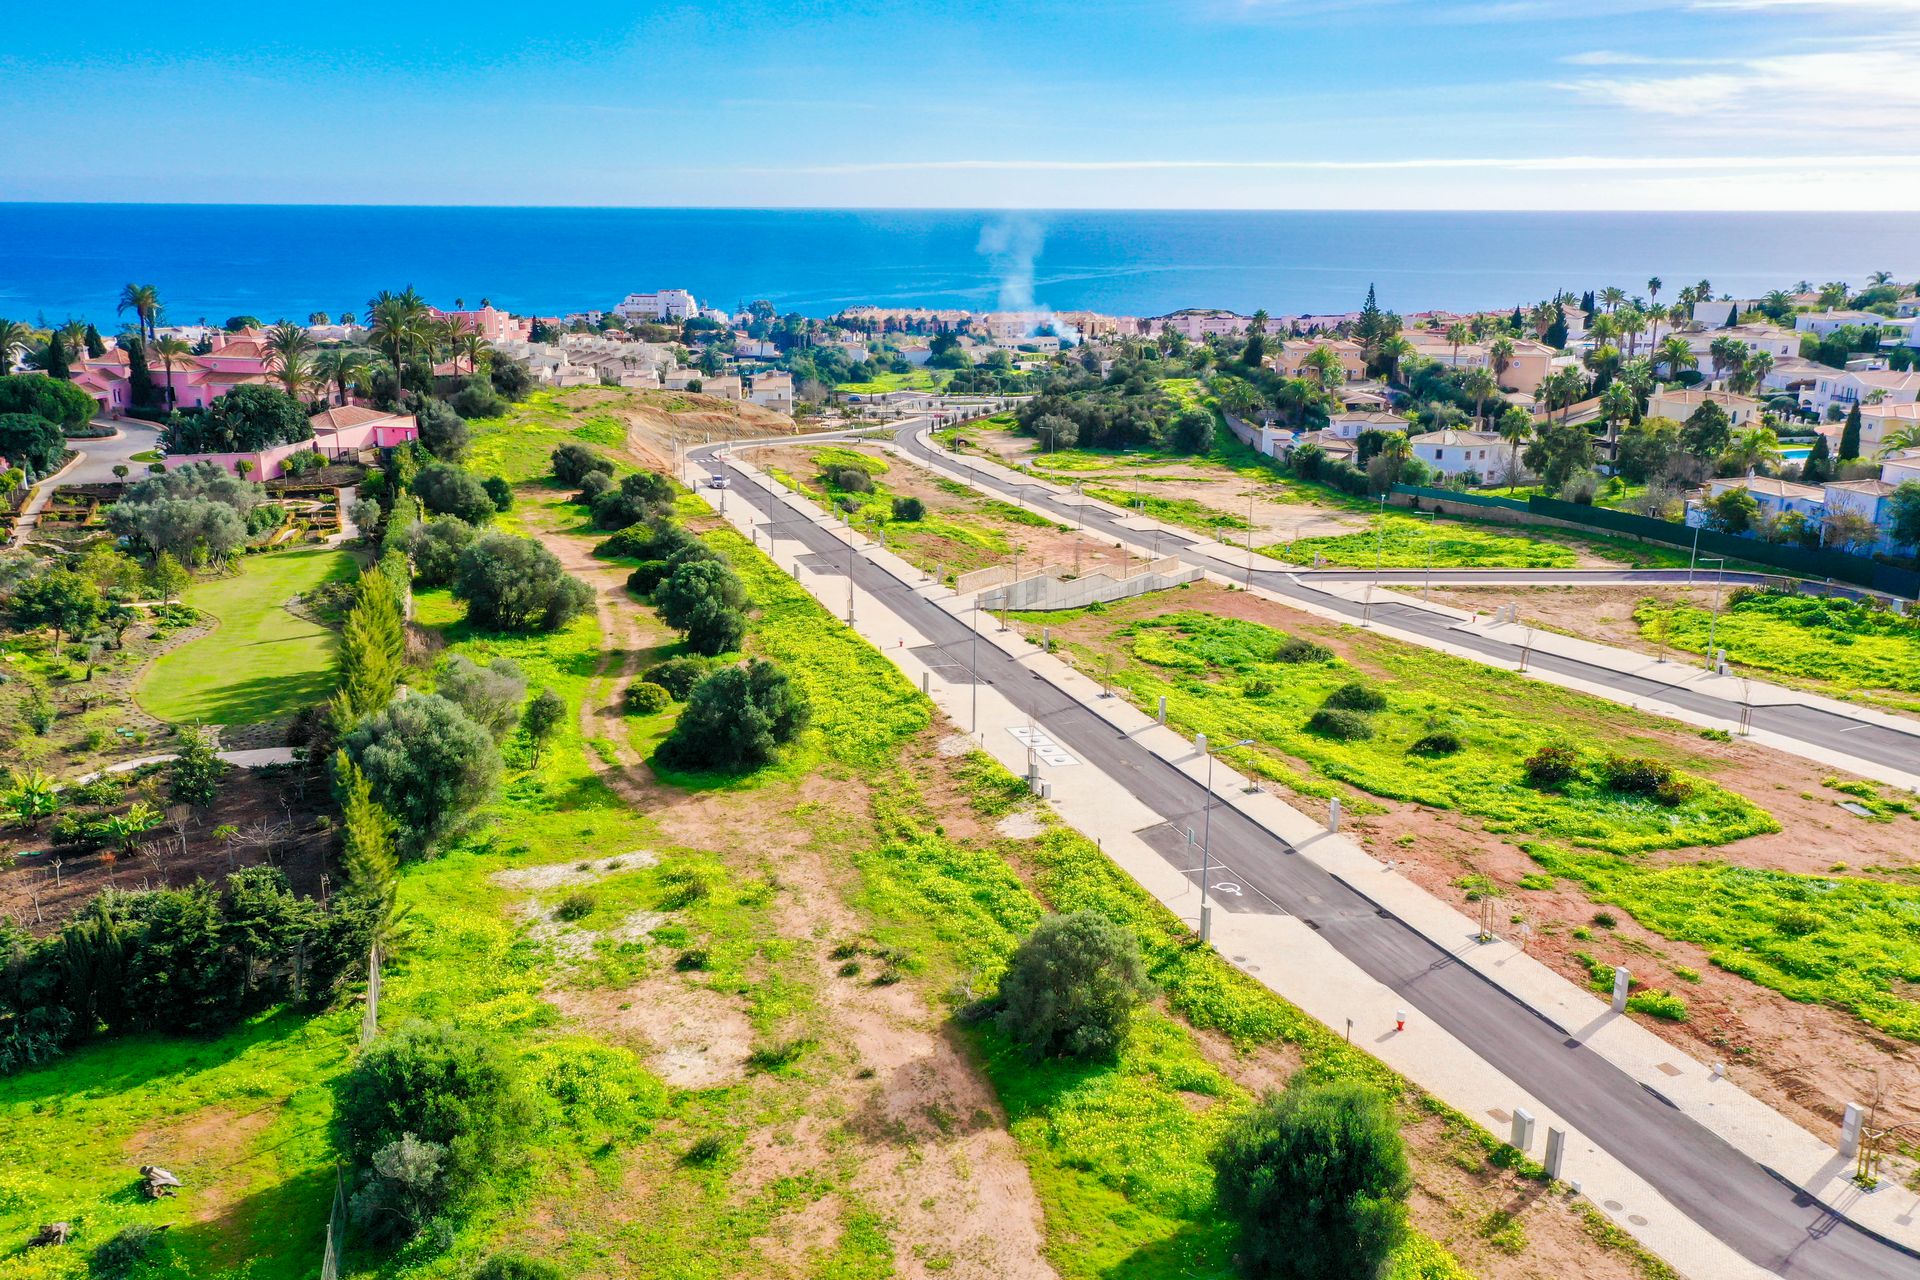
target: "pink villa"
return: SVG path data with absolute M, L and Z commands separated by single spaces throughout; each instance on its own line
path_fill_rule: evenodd
M 228 471 L 241 471 L 241 463 L 247 464 L 244 473 L 250 480 L 263 481 L 282 476 L 287 459 L 299 453 L 319 452 L 332 461 L 363 461 L 367 452 L 410 442 L 418 437 L 417 421 L 412 415 L 398 414 L 358 405 L 330 408 L 308 419 L 315 435 L 312 439 L 251 452 L 179 455 L 168 455 L 161 461 L 168 471 L 209 461 Z
M 518 341 L 524 342 L 530 339 L 532 321 L 489 306 L 476 310 L 445 311 L 430 309 L 436 319 L 460 321 L 468 329 L 477 333 L 488 342 Z
M 270 383 L 272 379 L 266 368 L 263 335 L 256 330 L 232 334 L 214 333 L 209 352 L 176 359 L 170 375 L 158 360 L 149 360 L 155 390 L 164 394 L 171 385 L 173 405 L 179 408 L 204 408 L 236 385 Z M 99 403 L 103 417 L 121 417 L 131 406 L 128 356 L 124 350 L 113 347 L 97 358 L 89 358 L 74 370 L 72 380 Z

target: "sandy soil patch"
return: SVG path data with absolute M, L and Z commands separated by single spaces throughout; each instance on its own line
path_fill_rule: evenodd
M 635 851 L 582 862 L 548 864 L 497 871 L 489 877 L 492 882 L 506 888 L 530 892 L 572 885 L 592 883 L 623 869 L 632 869 L 654 865 L 657 860 L 652 853 L 644 850 Z
M 665 974 L 650 977 L 623 989 L 551 990 L 546 995 L 570 1020 L 610 1041 L 630 1048 L 669 1085 L 689 1089 L 713 1088 L 743 1079 L 753 1044 L 753 1031 L 741 998 L 715 991 L 698 981 Z
M 166 1124 L 144 1128 L 129 1136 L 123 1146 L 127 1162 L 125 1171 L 129 1188 L 137 1181 L 140 1165 L 158 1165 L 176 1174 L 184 1184 L 177 1199 L 186 1206 L 192 1220 L 205 1222 L 218 1218 L 246 1196 L 249 1179 L 245 1164 L 253 1144 L 273 1123 L 277 1109 L 268 1107 L 241 1113 L 225 1106 L 197 1110 Z

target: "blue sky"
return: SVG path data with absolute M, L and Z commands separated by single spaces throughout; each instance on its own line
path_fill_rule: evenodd
M 468 3 L 459 7 L 339 0 L 326 6 L 180 8 L 146 19 L 79 21 L 55 5 L 12 6 L 0 63 L 0 199 L 459 204 L 1025 207 L 1920 209 L 1920 0 L 1129 0 L 1125 3 L 761 3 Z

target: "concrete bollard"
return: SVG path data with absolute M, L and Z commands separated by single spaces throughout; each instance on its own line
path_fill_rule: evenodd
M 1166 724 L 1167 716 L 1167 700 L 1165 695 L 1160 695 L 1158 702 L 1158 712 L 1157 719 L 1159 724 L 1163 726 Z
M 1341 811 L 1342 807 L 1340 798 L 1336 796 L 1330 799 L 1327 826 L 1328 833 L 1337 833 L 1340 828 Z
M 1535 1118 L 1525 1108 L 1516 1108 L 1511 1122 L 1510 1143 L 1516 1150 L 1524 1153 L 1529 1150 L 1534 1136 Z
M 1560 1129 L 1549 1127 L 1547 1134 L 1545 1154 L 1543 1164 L 1549 1179 L 1561 1180 L 1565 1146 L 1565 1133 Z
M 930 672 L 923 669 L 921 683 L 923 695 L 930 695 Z
M 1864 1114 L 1859 1104 L 1850 1103 L 1844 1108 L 1839 1149 L 1839 1153 L 1844 1157 L 1851 1158 L 1858 1153 Z
M 1625 1013 L 1631 981 L 1629 969 L 1622 966 L 1616 966 L 1614 972 L 1614 984 L 1611 1008 L 1614 1013 Z
M 1208 736 L 1204 733 L 1196 734 L 1195 741 L 1196 752 L 1203 757 L 1208 754 Z

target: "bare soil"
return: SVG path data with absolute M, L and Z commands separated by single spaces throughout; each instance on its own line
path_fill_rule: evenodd
M 1514 908 L 1522 909 L 1537 932 L 1529 950 L 1577 985 L 1586 986 L 1588 973 L 1572 953 L 1583 951 L 1604 962 L 1626 964 L 1651 985 L 1674 988 L 1688 999 L 1690 1019 L 1679 1024 L 1634 1015 L 1654 1032 L 1695 1057 L 1724 1063 L 1735 1082 L 1822 1137 L 1831 1138 L 1845 1104 L 1872 1095 L 1877 1074 L 1894 1124 L 1920 1122 L 1920 1050 L 1880 1034 L 1842 1010 L 1793 1001 L 1712 965 L 1704 948 L 1663 938 L 1636 925 L 1627 912 L 1597 904 L 1563 880 L 1551 891 L 1512 892 L 1500 905 L 1500 926 Z M 1886 824 L 1856 818 L 1837 807 L 1841 795 L 1822 784 L 1832 770 L 1739 740 L 1718 744 L 1675 722 L 1669 729 L 1634 729 L 1669 750 L 1704 757 L 1712 780 L 1770 811 L 1783 830 L 1710 849 L 1681 849 L 1644 855 L 1652 864 L 1706 860 L 1805 874 L 1824 874 L 1843 861 L 1850 872 L 1906 882 L 1920 869 L 1920 825 L 1905 816 Z M 1510 837 L 1487 832 L 1469 815 L 1369 796 L 1385 812 L 1346 818 L 1346 829 L 1375 854 L 1432 894 L 1474 918 L 1480 910 L 1458 881 L 1477 874 L 1509 887 L 1538 868 Z M 1365 670 L 1374 638 L 1259 597 L 1198 583 L 1187 591 L 1113 605 L 1108 613 L 1053 624 L 1054 636 L 1119 655 L 1110 634 L 1130 620 L 1186 610 L 1243 618 L 1311 637 Z M 1292 806 L 1324 819 L 1325 801 L 1291 794 Z M 1609 909 L 1619 927 L 1597 928 L 1592 919 Z M 1598 737 L 1610 732 L 1603 717 L 1582 726 Z M 1676 976 L 1677 967 L 1698 972 L 1697 984 Z M 1572 938 L 1575 927 L 1591 931 L 1590 941 Z
M 608 387 L 588 387 L 571 390 L 560 400 L 570 409 L 583 413 L 610 412 L 628 423 L 627 451 L 637 464 L 672 474 L 675 453 L 708 441 L 743 439 L 790 434 L 798 429 L 792 418 L 750 403 L 687 392 Z
M 327 786 L 319 771 L 279 770 L 271 773 L 237 768 L 229 771 L 214 804 L 203 812 L 165 805 L 164 773 L 128 787 L 126 799 L 143 798 L 167 814 L 167 821 L 130 853 L 52 851 L 46 838 L 46 820 L 32 831 L 7 830 L 0 838 L 0 916 L 10 916 L 36 934 L 50 933 L 100 891 L 110 887 L 129 889 L 179 887 L 204 879 L 214 882 L 243 867 L 270 863 L 286 873 L 295 893 L 320 897 L 323 874 L 339 884 L 339 870 L 332 864 L 334 839 L 318 822 L 329 811 Z M 216 829 L 231 825 L 238 833 L 229 839 L 215 838 Z

